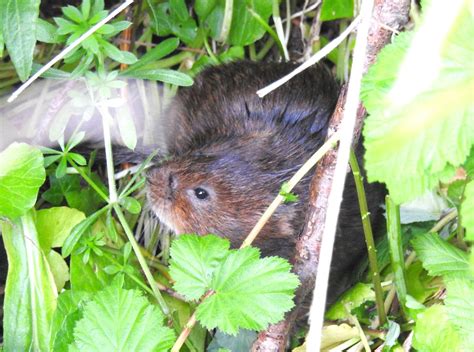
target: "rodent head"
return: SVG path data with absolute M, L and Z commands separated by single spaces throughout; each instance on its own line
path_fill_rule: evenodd
M 268 169 L 271 160 L 261 160 L 264 156 L 258 152 L 258 143 L 248 143 L 248 147 L 243 139 L 239 138 L 237 144 L 220 141 L 203 149 L 182 155 L 176 156 L 149 172 L 148 177 L 148 198 L 152 209 L 161 221 L 178 234 L 195 233 L 202 235 L 210 233 L 228 238 L 234 246 L 238 246 L 255 224 L 276 195 L 282 183 L 292 175 L 294 168 L 277 171 Z M 293 222 L 296 215 L 299 215 L 300 203 L 287 204 L 265 227 L 259 238 L 263 241 L 267 236 L 275 239 L 267 245 L 282 247 L 277 239 L 286 240 L 285 247 L 289 249 L 288 242 L 293 240 L 295 230 Z M 266 244 L 256 242 L 266 253 L 277 254 L 271 249 L 265 250 Z

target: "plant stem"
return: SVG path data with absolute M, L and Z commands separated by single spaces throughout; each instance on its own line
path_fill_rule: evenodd
M 158 285 L 155 280 L 147 264 L 145 259 L 142 254 L 139 246 L 135 239 L 131 230 L 127 222 L 121 209 L 118 204 L 114 204 L 113 207 L 122 226 L 132 247 L 142 269 L 153 292 L 155 298 L 159 304 L 162 311 L 164 315 L 169 316 L 169 310 L 160 292 Z
M 219 36 L 217 40 L 220 42 L 224 42 L 227 40 L 230 30 L 232 21 L 233 11 L 233 0 L 225 0 L 225 4 L 224 13 L 221 29 Z
M 403 315 L 406 317 L 405 307 L 407 291 L 406 284 L 404 258 L 401 234 L 400 217 L 399 206 L 395 204 L 388 194 L 386 197 L 387 227 L 387 232 L 388 236 L 390 253 L 392 270 L 394 275 L 394 283 L 396 291 L 402 310 Z
M 269 51 L 273 46 L 275 42 L 273 38 L 271 36 L 265 43 L 262 48 L 257 54 L 256 57 L 256 61 L 260 61 L 267 55 Z
M 69 162 L 73 167 L 81 176 L 98 194 L 105 202 L 110 203 L 108 196 L 104 193 L 96 183 L 78 166 L 73 160 L 69 158 L 68 160 Z
M 117 191 L 114 176 L 114 168 L 112 150 L 112 145 L 110 133 L 110 122 L 112 121 L 112 117 L 107 107 L 105 106 L 99 106 L 99 110 L 102 116 L 103 133 L 104 139 L 104 143 L 106 158 L 107 176 L 108 180 L 109 194 L 109 203 L 113 204 L 118 201 Z
M 370 219 L 370 215 L 367 204 L 366 196 L 363 183 L 362 178 L 356 156 L 353 149 L 351 149 L 349 162 L 352 170 L 355 182 L 361 215 L 365 239 L 368 251 L 369 263 L 375 293 L 377 310 L 380 322 L 380 325 L 384 325 L 387 319 L 384 308 L 383 290 L 381 284 L 380 274 L 377 261 L 376 249 Z

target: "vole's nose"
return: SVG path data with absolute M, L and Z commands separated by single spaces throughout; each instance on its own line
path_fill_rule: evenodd
M 172 199 L 178 184 L 176 175 L 171 171 L 167 168 L 164 167 L 160 168 L 155 168 L 149 171 L 146 176 L 147 178 L 148 187 L 154 191 L 155 195 L 159 194 L 164 198 L 168 199 Z

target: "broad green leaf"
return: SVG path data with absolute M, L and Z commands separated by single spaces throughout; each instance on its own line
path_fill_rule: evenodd
M 3 326 L 4 332 L 4 347 L 6 351 L 49 351 L 49 331 L 56 304 L 57 290 L 48 264 L 39 244 L 34 221 L 34 210 L 30 211 L 15 221 L 2 223 L 2 235 L 9 262 L 3 309 L 4 309 L 4 322 Z
M 73 228 L 86 218 L 84 214 L 76 209 L 65 207 L 54 207 L 52 208 L 44 209 L 37 211 L 36 224 L 41 247 L 45 253 L 48 253 L 51 248 L 56 247 L 61 247 Z
M 72 228 L 72 230 L 69 235 L 65 240 L 63 244 L 62 251 L 62 256 L 67 257 L 72 251 L 79 240 L 83 234 L 108 208 L 104 207 L 88 217 L 83 220 Z
M 251 7 L 264 21 L 267 21 L 272 13 L 272 0 L 261 0 L 257 1 L 234 1 L 231 26 L 228 39 L 229 44 L 239 46 L 245 46 L 253 43 L 259 39 L 265 34 L 265 30 L 257 20 L 252 15 L 248 10 L 247 7 Z M 219 36 L 221 31 L 223 14 L 224 14 L 225 0 L 217 0 L 216 5 L 207 17 L 206 22 L 209 25 L 212 37 L 216 40 Z
M 2 17 L 3 26 L 0 30 L 3 34 L 3 36 L 8 52 L 20 79 L 24 81 L 28 78 L 31 72 L 33 59 L 34 50 L 36 42 L 36 32 L 37 20 L 39 13 L 40 0 L 3 0 L 0 6 L 0 17 Z
M 180 22 L 185 21 L 190 17 L 188 11 L 186 4 L 184 0 L 169 0 L 169 4 L 172 15 L 176 20 Z
M 174 289 L 188 299 L 193 300 L 199 299 L 211 286 L 212 276 L 214 272 L 228 252 L 230 244 L 228 240 L 212 235 L 203 236 L 201 237 L 193 235 L 180 235 L 173 243 L 170 250 L 171 257 L 170 264 L 170 275 L 175 280 Z
M 69 279 L 69 268 L 67 264 L 61 255 L 57 252 L 53 250 L 50 250 L 46 257 L 49 264 L 50 270 L 53 276 L 56 288 L 58 292 L 61 292 L 65 285 L 65 284 Z
M 366 121 L 364 132 L 364 141 L 367 151 L 365 155 L 368 180 L 385 182 L 395 202 L 400 203 L 411 199 L 423 194 L 454 174 L 455 168 L 463 163 L 470 150 L 474 140 L 474 129 L 469 127 L 474 125 L 474 106 L 471 93 L 474 89 L 474 61 L 472 60 L 474 28 L 472 8 L 467 2 L 455 1 L 448 12 L 441 2 L 432 2 L 426 9 L 426 16 L 415 33 L 400 35 L 379 54 L 378 59 L 364 79 L 362 99 L 370 115 Z M 433 30 L 441 29 L 433 40 Z M 439 20 L 446 24 L 439 28 Z
M 439 289 L 437 287 L 433 287 L 432 282 L 433 278 L 427 274 L 423 267 L 421 262 L 417 261 L 409 266 L 406 270 L 406 280 L 407 290 L 408 294 L 414 298 L 418 302 L 424 302 L 426 298 L 427 298 Z
M 217 0 L 196 0 L 194 5 L 194 9 L 200 20 L 202 22 L 206 19 L 208 15 L 215 6 L 217 2 Z
M 179 45 L 179 38 L 170 38 L 165 40 L 142 56 L 139 60 L 128 68 L 125 72 L 129 72 L 144 66 L 148 64 L 158 60 L 173 52 Z
M 462 224 L 466 229 L 466 240 L 470 241 L 474 241 L 474 181 L 470 181 L 466 186 L 464 193 L 464 199 L 461 205 L 461 218 Z
M 190 86 L 193 84 L 193 80 L 191 77 L 184 73 L 169 69 L 151 69 L 149 70 L 135 70 L 128 74 L 127 76 L 144 79 L 160 81 L 166 83 L 174 84 L 178 86 Z
M 337 302 L 332 305 L 326 314 L 326 319 L 332 320 L 347 319 L 348 317 L 348 313 L 346 307 L 350 308 L 349 309 L 349 313 L 353 309 L 358 307 L 367 301 L 371 301 L 375 300 L 375 294 L 371 286 L 373 285 L 366 284 L 359 282 L 340 297 Z
M 353 0 L 324 0 L 321 7 L 321 12 L 320 17 L 321 21 L 328 21 L 343 18 L 350 18 L 354 16 L 354 5 Z
M 461 351 L 460 337 L 451 321 L 449 320 L 446 307 L 439 305 L 433 305 L 422 313 L 418 314 L 414 331 L 412 346 L 419 351 L 428 352 L 444 352 Z
M 412 244 L 425 269 L 433 276 L 442 276 L 452 278 L 465 278 L 469 276 L 469 265 L 468 254 L 464 252 L 442 239 L 436 234 L 426 234 L 418 236 L 412 240 Z
M 43 155 L 39 150 L 26 144 L 16 142 L 0 153 L 0 216 L 5 216 L 12 219 L 24 215 L 27 211 L 33 207 L 36 202 L 38 191 L 40 187 L 45 181 L 45 170 L 43 164 Z
M 462 344 L 466 351 L 474 351 L 474 282 L 474 275 L 471 279 L 461 280 L 449 280 L 447 283 L 447 296 L 445 300 L 446 309 L 451 322 L 454 324 L 462 339 Z
M 169 351 L 175 340 L 174 332 L 163 325 L 164 316 L 156 306 L 151 305 L 145 297 L 137 290 L 126 290 L 118 287 L 112 286 L 96 294 L 90 302 L 86 303 L 82 319 L 77 322 L 74 331 L 74 344 L 77 349 L 85 351 L 111 351 L 120 352 L 137 351 L 149 352 Z
M 61 293 L 58 297 L 57 304 L 57 308 L 53 316 L 50 345 L 52 351 L 68 351 L 68 345 L 74 341 L 74 337 L 73 332 L 76 322 L 81 319 L 83 315 L 82 311 L 85 303 L 90 300 L 90 294 L 84 292 L 67 290 Z
M 36 32 L 36 36 L 37 40 L 46 43 L 51 43 L 49 44 L 57 43 L 59 42 L 56 33 L 57 29 L 55 26 L 48 22 L 38 17 L 37 21 Z
M 294 305 L 293 298 L 295 289 L 299 284 L 297 276 L 290 272 L 290 265 L 286 260 L 276 257 L 259 258 L 260 253 L 257 248 L 248 247 L 243 249 L 231 251 L 224 260 L 217 268 L 212 279 L 211 288 L 215 293 L 204 300 L 196 309 L 197 317 L 201 324 L 209 329 L 217 327 L 223 332 L 234 335 L 242 328 L 252 330 L 263 330 L 270 324 L 279 322 L 284 317 L 284 313 L 290 310 Z

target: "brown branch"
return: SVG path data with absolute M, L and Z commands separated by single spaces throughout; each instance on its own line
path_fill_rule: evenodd
M 271 326 L 265 331 L 261 332 L 251 351 L 284 351 L 286 346 L 289 333 L 298 314 L 298 309 L 306 296 L 310 293 L 314 286 L 316 269 L 318 265 L 322 238 L 326 214 L 327 205 L 335 170 L 337 150 L 332 150 L 321 160 L 316 169 L 315 174 L 311 182 L 310 193 L 310 201 L 305 228 L 296 245 L 296 253 L 294 261 L 294 270 L 299 276 L 302 283 L 297 292 L 295 299 L 297 307 L 286 316 L 286 320 Z M 393 0 L 375 0 L 372 16 L 373 20 L 370 24 L 364 70 L 366 70 L 375 60 L 378 53 L 390 40 L 393 32 L 387 28 L 398 30 L 403 28 L 408 21 L 409 16 L 410 0 L 397 1 Z M 329 130 L 329 136 L 338 129 L 342 118 L 345 101 L 345 90 L 343 89 L 334 113 L 331 119 Z M 365 109 L 360 105 L 357 116 L 356 126 L 354 132 L 354 141 L 356 142 L 360 135 Z

